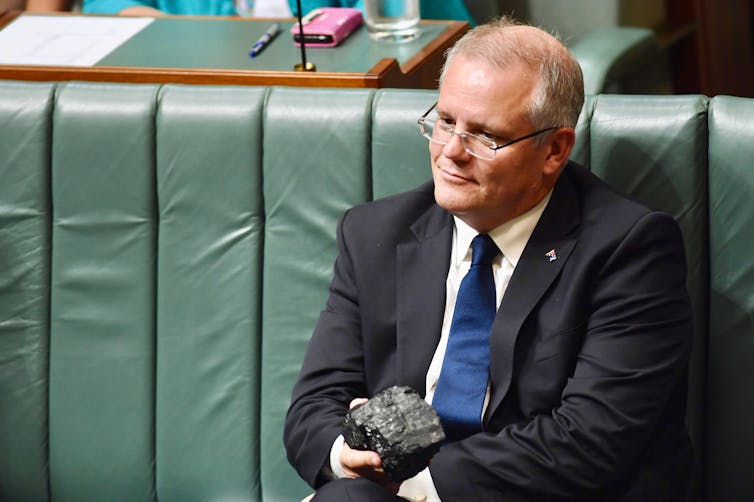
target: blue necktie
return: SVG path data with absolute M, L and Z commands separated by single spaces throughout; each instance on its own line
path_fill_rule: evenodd
M 496 312 L 496 295 L 491 263 L 500 250 L 487 234 L 479 234 L 472 241 L 472 263 L 459 288 L 446 351 L 440 375 L 432 404 L 439 415 L 448 441 L 457 441 L 481 430 L 481 415 L 489 377 L 489 336 Z

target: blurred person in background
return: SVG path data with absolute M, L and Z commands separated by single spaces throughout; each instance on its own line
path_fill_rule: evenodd
M 207 15 L 230 16 L 237 15 L 238 11 L 234 0 L 83 0 L 82 10 L 86 13 L 134 15 L 152 16 L 166 14 L 177 15 Z M 422 19 L 455 19 L 470 22 L 473 26 L 474 22 L 462 0 L 430 1 L 426 0 L 420 4 Z M 285 17 L 297 14 L 296 0 L 258 0 L 254 2 L 255 16 L 276 16 Z M 364 10 L 363 0 L 302 0 L 302 9 L 304 14 L 318 7 L 354 7 Z M 37 0 L 41 1 L 62 1 L 60 0 Z

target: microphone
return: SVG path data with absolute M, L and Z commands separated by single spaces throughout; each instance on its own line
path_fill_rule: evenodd
M 316 64 L 306 61 L 305 43 L 303 34 L 304 34 L 302 18 L 302 13 L 301 0 L 296 1 L 298 11 L 298 15 L 299 33 L 301 40 L 300 44 L 301 54 L 301 63 L 294 65 L 294 71 L 316 71 Z

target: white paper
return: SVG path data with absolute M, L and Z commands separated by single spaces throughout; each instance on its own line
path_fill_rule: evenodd
M 0 31 L 0 64 L 33 65 L 92 66 L 134 35 L 154 21 L 155 18 L 82 16 L 53 16 L 21 15 Z

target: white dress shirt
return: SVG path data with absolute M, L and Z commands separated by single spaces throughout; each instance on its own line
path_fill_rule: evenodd
M 441 331 L 441 337 L 426 375 L 426 390 L 425 401 L 431 405 L 438 382 L 446 349 L 458 291 L 461 282 L 471 266 L 471 242 L 478 232 L 455 216 L 449 267 L 446 282 L 446 300 L 444 316 Z M 493 261 L 492 266 L 496 292 L 496 306 L 499 307 L 509 281 L 532 233 L 550 199 L 551 190 L 538 204 L 525 213 L 493 229 L 489 234 L 501 252 Z M 411 500 L 433 502 L 441 502 L 430 475 L 429 467 L 418 474 L 402 483 L 398 495 Z M 339 461 L 339 457 L 344 441 L 340 435 L 334 443 L 330 455 L 331 468 L 337 477 L 344 477 L 344 471 Z M 489 400 L 489 383 L 482 411 L 483 417 Z

